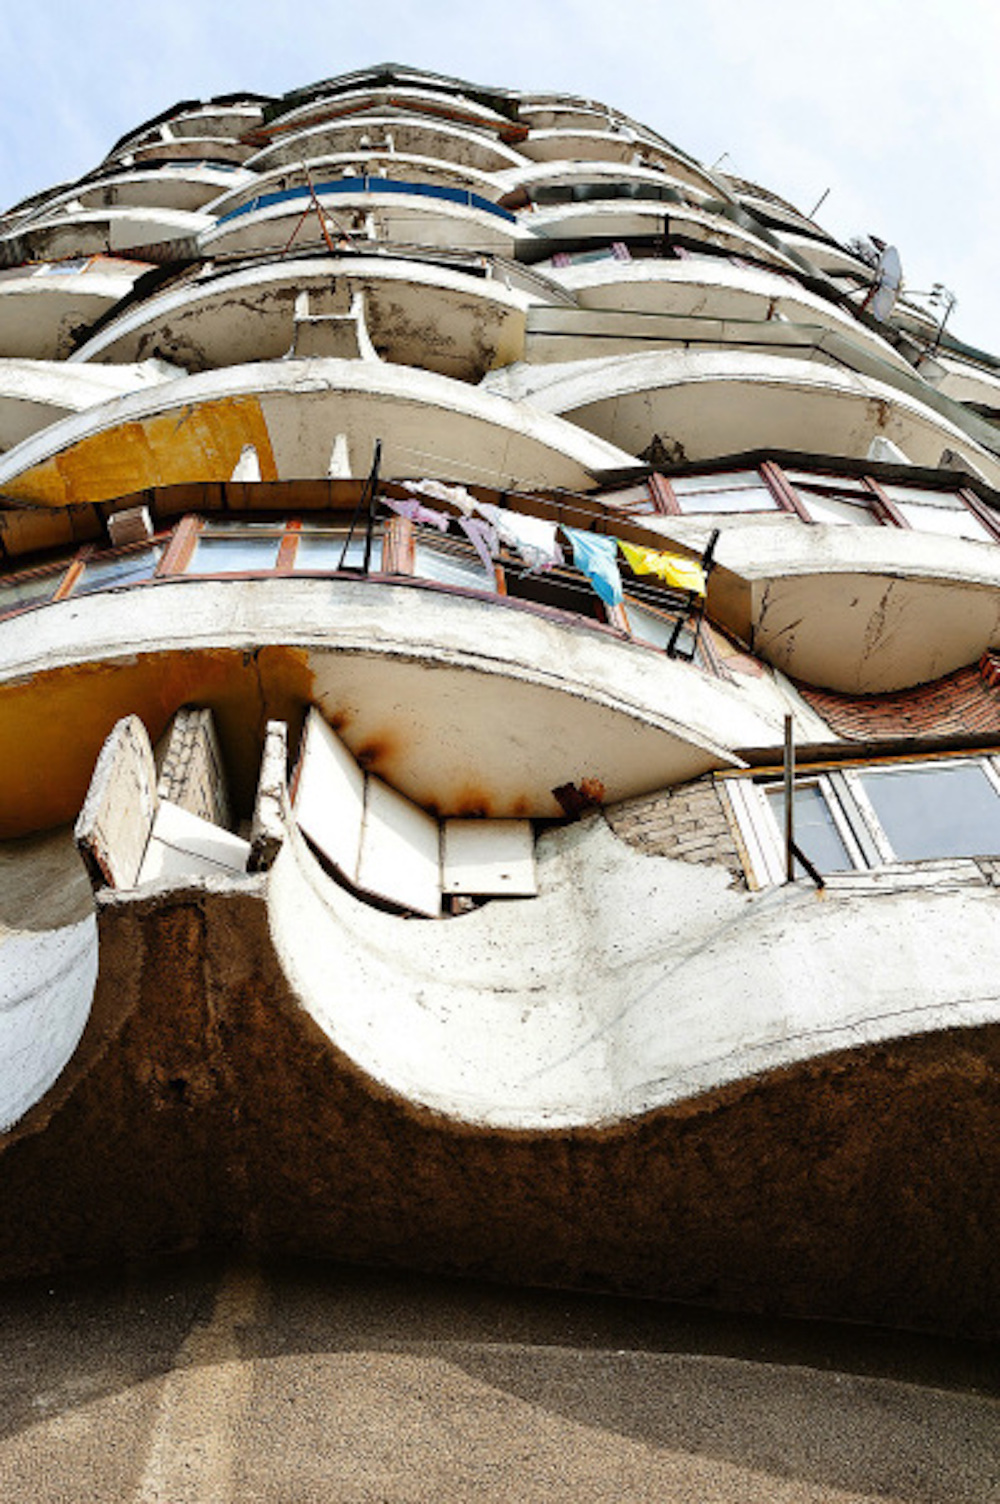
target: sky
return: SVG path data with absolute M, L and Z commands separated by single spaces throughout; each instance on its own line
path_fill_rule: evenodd
M 995 295 L 995 246 L 1000 238 L 1000 88 L 1000 4 L 995 0 L 650 0 L 486 0 L 460 6 L 449 0 L 382 0 L 364 5 L 275 0 L 102 0 L 98 7 L 39 0 L 7 9 L 0 60 L 3 125 L 0 153 L 0 205 L 74 177 L 98 163 L 119 136 L 177 101 L 245 89 L 272 94 L 376 62 L 397 61 L 504 87 L 575 92 L 615 105 L 702 160 L 760 182 L 808 212 L 828 189 L 818 220 L 837 237 L 874 233 L 899 248 L 908 290 L 944 283 L 959 299 L 948 326 L 969 343 L 1000 353 L 1000 302 Z

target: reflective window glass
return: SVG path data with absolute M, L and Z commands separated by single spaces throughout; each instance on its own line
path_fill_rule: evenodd
M 162 550 L 156 546 L 134 550 L 122 555 L 94 559 L 87 562 L 82 575 L 73 588 L 72 594 L 77 595 L 148 579 L 154 574 Z
M 363 526 L 355 529 L 345 555 L 344 547 L 349 535 L 349 529 L 303 529 L 299 535 L 293 569 L 303 571 L 334 572 L 341 568 L 359 570 L 364 568 L 366 544 L 366 532 Z M 382 567 L 382 530 L 380 525 L 373 530 L 369 567 L 372 572 L 379 572 Z
M 836 824 L 826 798 L 818 783 L 799 784 L 795 787 L 794 802 L 794 841 L 820 872 L 852 870 L 854 866 L 843 838 Z M 778 828 L 784 838 L 785 801 L 784 786 L 775 784 L 766 790 Z M 806 875 L 797 862 L 796 871 L 798 875 Z
M 935 533 L 966 538 L 975 541 L 993 541 L 990 533 L 960 497 L 953 493 L 899 485 L 887 485 L 883 488 L 912 528 Z
M 676 618 L 638 605 L 633 599 L 627 597 L 625 604 L 631 634 L 637 640 L 665 650 L 669 644 L 676 624 Z M 694 645 L 694 634 L 685 627 L 679 632 L 675 648 L 681 657 L 689 657 Z
M 913 860 L 938 857 L 1000 854 L 1000 795 L 981 764 L 963 761 L 942 765 L 871 769 L 858 776 L 898 860 Z
M 683 513 L 725 513 L 779 510 L 778 504 L 768 488 L 754 471 L 711 475 L 671 478 L 670 483 L 680 509 Z
M 828 492 L 818 493 L 799 487 L 799 498 L 807 513 L 813 521 L 819 524 L 865 526 L 879 526 L 879 519 L 873 512 L 869 501 L 860 496 L 838 495 Z
M 51 599 L 62 580 L 68 566 L 64 564 L 52 573 L 27 577 L 20 580 L 0 581 L 0 614 L 43 603 Z
M 494 590 L 496 583 L 494 574 L 486 569 L 472 548 L 466 548 L 456 542 L 429 543 L 419 539 L 415 544 L 414 557 L 414 568 L 417 575 L 442 583 L 482 590 Z
M 189 573 L 206 574 L 236 573 L 273 570 L 276 564 L 281 538 L 281 532 L 271 531 L 264 533 L 218 533 L 214 532 L 202 532 L 199 537 L 188 569 Z

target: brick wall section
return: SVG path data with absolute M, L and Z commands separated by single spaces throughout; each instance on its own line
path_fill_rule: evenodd
M 178 711 L 156 749 L 156 759 L 159 770 L 158 795 L 215 824 L 228 829 L 232 829 L 232 817 L 225 773 L 211 709 L 185 707 Z
M 992 736 L 1000 731 L 1000 662 L 996 654 L 986 653 L 978 664 L 969 666 L 933 682 L 903 691 L 879 695 L 853 696 L 817 690 L 801 683 L 797 686 L 804 699 L 821 715 L 836 734 L 848 740 L 870 742 L 955 736 Z
M 604 807 L 605 817 L 615 834 L 640 851 L 692 863 L 722 865 L 742 882 L 744 874 L 734 837 L 713 778 L 709 776 L 689 783 Z

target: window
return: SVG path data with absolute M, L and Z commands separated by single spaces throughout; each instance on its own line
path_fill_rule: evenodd
M 679 510 L 683 513 L 706 513 L 710 514 L 780 510 L 779 504 L 756 470 L 699 476 L 671 477 L 670 485 Z
M 989 531 L 958 493 L 927 489 L 904 485 L 888 484 L 882 488 L 911 528 L 978 541 L 994 541 Z
M 1000 759 L 984 756 L 838 769 L 797 777 L 795 792 L 795 841 L 822 874 L 874 868 L 899 862 L 1000 855 Z M 763 884 L 785 880 L 784 831 L 785 800 L 782 781 L 773 778 L 764 780 L 728 780 L 726 787 L 742 830 L 755 877 Z
M 808 517 L 815 523 L 831 525 L 878 526 L 882 522 L 875 509 L 873 496 L 863 480 L 796 471 L 785 471 L 786 478 L 794 487 L 799 501 Z
M 439 536 L 430 542 L 418 531 L 414 545 L 414 575 L 444 584 L 491 592 L 496 590 L 495 573 L 487 570 L 472 547 L 455 539 Z
M 304 526 L 299 533 L 292 567 L 296 571 L 332 572 L 340 568 L 363 570 L 366 550 L 366 522 L 362 518 L 351 537 L 345 554 L 344 550 L 349 536 L 349 528 L 323 528 Z M 373 530 L 369 566 L 372 572 L 380 572 L 382 567 L 382 527 L 379 523 Z
M 638 603 L 629 596 L 625 596 L 626 615 L 632 637 L 637 641 L 666 651 L 670 644 L 678 621 L 678 614 L 669 614 Z M 684 624 L 678 633 L 674 646 L 678 656 L 690 660 L 695 656 L 696 645 L 695 636 L 689 627 Z
M 47 602 L 52 599 L 66 572 L 67 564 L 63 563 L 44 573 L 36 573 L 9 580 L 0 579 L 0 615 L 5 615 Z
M 211 523 L 201 527 L 187 573 L 209 575 L 273 570 L 276 565 L 283 529 L 273 524 L 235 524 Z
M 125 552 L 88 558 L 85 562 L 82 575 L 72 589 L 72 595 L 79 595 L 149 579 L 154 573 L 161 554 L 161 548 L 144 545 Z

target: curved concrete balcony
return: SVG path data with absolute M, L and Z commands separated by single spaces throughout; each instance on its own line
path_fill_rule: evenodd
M 368 475 L 376 441 L 382 440 L 382 473 L 385 478 L 433 475 L 505 489 L 556 486 L 590 490 L 596 477 L 635 467 L 635 458 L 561 419 L 440 375 L 364 360 L 314 359 L 241 366 L 167 382 L 154 393 L 129 396 L 50 426 L 0 459 L 0 489 L 8 497 L 54 506 L 106 500 L 150 486 L 205 480 L 229 480 L 248 446 L 255 451 L 261 480 Z M 69 367 L 74 372 L 100 373 L 113 382 L 114 366 Z
M 265 197 L 258 208 L 255 199 L 202 231 L 199 244 L 203 255 L 281 249 L 294 237 L 298 243 L 325 245 L 328 241 L 354 238 L 424 246 L 467 249 L 488 253 L 511 254 L 519 235 L 514 215 L 466 191 L 372 177 L 316 184 L 315 197 L 323 212 L 323 224 L 314 209 L 314 199 L 309 190 L 296 188 Z
M 672 352 L 641 354 L 564 365 L 517 367 L 488 377 L 490 387 L 566 417 L 611 442 L 641 454 L 657 433 L 679 458 L 691 461 L 766 447 L 834 456 L 865 458 L 875 437 L 888 438 L 915 464 L 936 468 L 946 448 L 967 457 L 992 485 L 1000 482 L 1000 460 L 950 420 L 899 387 L 823 363 L 733 351 L 720 352 Z
M 873 268 L 840 247 L 829 242 L 781 229 L 779 233 L 782 243 L 802 256 L 820 271 L 830 275 L 848 273 L 856 277 L 868 288 L 875 276 Z
M 32 611 L 30 634 L 19 616 L 0 621 L 0 840 L 75 820 L 105 737 L 122 715 L 139 714 L 155 742 L 178 707 L 198 702 L 214 709 L 238 806 L 251 807 L 257 771 L 261 716 L 298 721 L 308 703 L 318 705 L 356 758 L 414 801 L 445 816 L 476 811 L 499 817 L 559 817 L 563 810 L 552 791 L 567 784 L 599 790 L 601 799 L 614 800 L 741 764 L 739 747 L 780 749 L 787 700 L 767 675 L 725 679 L 585 623 L 518 602 L 385 577 L 339 577 L 168 578 L 74 597 Z
M 93 178 L 72 185 L 57 196 L 45 200 L 32 215 L 31 219 L 50 220 L 58 209 L 68 209 L 72 212 L 99 210 L 103 208 L 163 209 L 197 212 L 218 198 L 221 193 L 240 184 L 254 183 L 252 176 L 240 170 L 231 171 L 202 162 L 186 166 L 183 162 L 154 169 L 124 171 Z
M 719 187 L 712 177 L 695 163 L 668 149 L 664 144 L 627 127 L 616 129 L 561 128 L 535 129 L 518 147 L 525 158 L 537 162 L 601 160 L 629 165 L 645 162 L 660 162 L 669 173 L 702 192 L 718 197 Z
M 14 233 L 0 237 L 0 264 L 10 266 L 24 261 L 107 254 L 166 241 L 183 241 L 195 237 L 215 223 L 209 215 L 182 210 L 123 207 L 66 213 L 50 220 L 32 221 L 16 229 Z
M 928 682 L 977 660 L 986 649 L 1000 647 L 1000 549 L 996 544 L 915 531 L 799 525 L 725 529 L 717 555 L 742 582 L 728 603 L 721 578 L 714 607 L 732 626 L 740 616 L 742 630 L 759 655 L 794 677 L 825 688 L 860 694 L 882 693 Z
M 524 156 L 485 131 L 423 116 L 386 112 L 326 122 L 291 133 L 254 154 L 246 163 L 253 171 L 264 172 L 283 165 L 294 165 L 330 154 L 395 151 L 440 159 L 445 162 L 472 167 L 490 173 L 523 166 Z
M 296 310 L 305 293 L 310 317 L 349 312 L 355 295 L 363 294 L 367 333 L 380 356 L 390 362 L 422 368 L 465 381 L 478 381 L 487 371 L 523 357 L 526 310 L 539 299 L 496 280 L 410 260 L 353 256 L 342 258 L 287 259 L 191 281 L 143 302 L 108 324 L 79 350 L 75 359 L 82 362 L 142 360 L 153 351 L 191 372 L 283 357 L 292 349 L 296 336 Z
M 534 202 L 540 190 L 578 185 L 627 184 L 640 189 L 645 186 L 673 191 L 681 200 L 700 202 L 705 195 L 701 191 L 695 192 L 685 179 L 662 170 L 639 164 L 626 165 L 598 159 L 594 161 L 581 160 L 536 162 L 502 174 L 508 196 L 520 189 Z
M 0 846 L 0 1137 L 15 1124 L 61 1079 L 75 1052 L 89 1018 L 98 969 L 98 939 L 91 892 L 68 829 Z
M 151 268 L 148 264 L 98 256 L 75 265 L 67 262 L 29 266 L 0 273 L 0 349 L 7 358 L 61 361 L 69 357 L 79 334 L 112 309 L 129 292 L 137 279 Z
M 111 154 L 105 160 L 105 164 L 117 164 L 123 168 L 146 162 L 208 162 L 214 165 L 229 163 L 238 166 L 245 164 L 253 156 L 254 148 L 249 144 L 221 136 L 205 136 L 196 138 L 159 139 L 142 146 L 131 147 Z
M 778 319 L 806 326 L 821 326 L 841 333 L 882 360 L 912 374 L 912 368 L 892 345 L 834 304 L 784 277 L 756 267 L 738 267 L 722 258 L 696 260 L 644 259 L 625 263 L 614 259 L 550 269 L 549 276 L 575 295 L 580 306 L 587 309 L 673 315 L 714 320 L 768 321 Z
M 113 149 L 115 154 L 138 148 L 181 139 L 227 139 L 235 141 L 261 123 L 263 106 L 255 103 L 214 105 L 210 102 L 174 115 L 154 126 L 144 126 L 122 138 Z
M 540 239 L 569 240 L 592 238 L 627 240 L 632 237 L 672 235 L 705 243 L 738 255 L 749 256 L 797 275 L 798 269 L 793 261 L 765 241 L 731 222 L 685 205 L 652 200 L 611 200 L 531 208 L 520 215 L 520 223 Z
M 543 887 L 538 899 L 488 906 L 456 924 L 413 927 L 366 907 L 327 878 L 299 838 L 291 834 L 272 874 L 268 897 L 274 946 L 296 998 L 330 1041 L 382 1088 L 452 1119 L 506 1129 L 590 1127 L 629 1119 L 773 1071 L 793 1072 L 836 1050 L 872 1054 L 885 1042 L 998 1023 L 1000 1015 L 987 983 L 1000 961 L 994 897 L 988 887 L 884 892 L 875 908 L 851 896 L 818 898 L 798 885 L 772 891 L 764 898 L 732 891 L 725 870 L 652 857 L 621 844 L 599 818 L 543 837 L 538 854 Z M 794 929 L 794 957 L 809 961 L 784 964 Z
M 274 140 L 333 119 L 389 112 L 427 115 L 493 132 L 509 133 L 515 128 L 508 116 L 467 95 L 455 95 L 412 86 L 385 85 L 351 89 L 313 98 L 298 106 L 272 118 L 254 134 Z
M 293 189 L 308 189 L 309 185 L 345 177 L 383 177 L 462 190 L 495 203 L 505 191 L 495 175 L 474 168 L 409 153 L 380 153 L 364 151 L 356 153 L 345 152 L 312 159 L 307 170 L 306 165 L 276 167 L 267 172 L 248 174 L 245 180 L 221 195 L 207 207 L 220 219 L 248 204 L 256 198 Z
M 935 353 L 932 365 L 941 368 L 943 375 L 931 371 L 923 372 L 941 394 L 959 402 L 974 404 L 993 410 L 1000 409 L 1000 371 L 961 360 L 939 350 Z
M 0 358 L 0 450 L 10 450 L 32 435 L 39 433 L 70 414 L 81 414 L 127 393 L 162 386 L 171 375 L 152 361 L 139 366 L 75 366 L 59 361 L 38 361 Z

